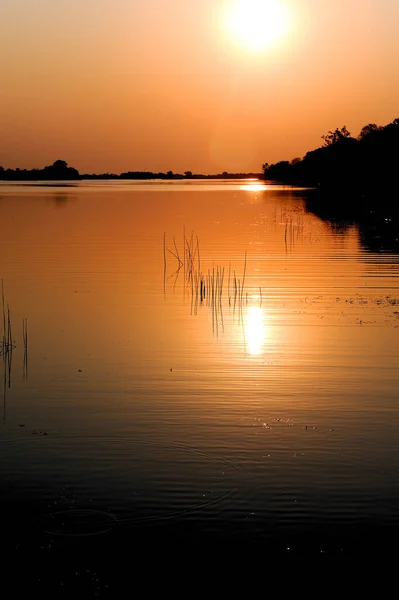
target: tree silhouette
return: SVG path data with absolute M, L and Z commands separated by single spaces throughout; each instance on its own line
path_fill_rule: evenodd
M 351 137 L 350 133 L 344 125 L 341 129 L 337 128 L 333 131 L 329 131 L 326 135 L 321 136 L 324 141 L 324 146 L 329 146 Z
M 67 169 L 68 167 L 68 165 L 66 161 L 62 160 L 56 160 L 51 167 L 53 168 L 62 170 L 63 169 Z
M 360 140 L 373 133 L 377 132 L 381 130 L 381 128 L 374 123 L 369 123 L 371 124 L 366 125 L 362 128 L 358 137 L 359 141 Z
M 67 162 L 63 160 L 56 160 L 53 164 L 44 168 L 42 172 L 43 178 L 46 179 L 62 180 L 63 179 L 79 179 L 80 176 L 77 170 L 68 166 Z
M 335 204 L 341 202 L 353 206 L 358 210 L 360 206 L 397 206 L 399 211 L 399 204 L 394 200 L 399 186 L 398 166 L 399 146 L 399 118 L 382 127 L 370 122 L 362 128 L 357 139 L 351 136 L 346 126 L 330 131 L 322 137 L 324 145 L 306 153 L 303 159 L 279 162 L 271 165 L 264 163 L 263 170 L 265 179 L 314 187 L 323 192 L 323 198 L 332 198 Z

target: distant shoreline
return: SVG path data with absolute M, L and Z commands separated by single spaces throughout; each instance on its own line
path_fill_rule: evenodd
M 130 171 L 119 174 L 108 173 L 98 174 L 80 174 L 77 169 L 68 166 L 67 162 L 62 160 L 57 160 L 51 165 L 47 166 L 42 169 L 5 169 L 0 166 L 0 181 L 60 181 L 104 180 L 137 180 L 141 181 L 152 180 L 184 180 L 201 179 L 205 180 L 210 179 L 263 179 L 263 172 L 253 173 L 230 173 L 225 171 L 217 174 L 210 174 L 194 173 L 191 171 L 186 171 L 182 174 L 171 171 L 163 172 L 141 171 Z

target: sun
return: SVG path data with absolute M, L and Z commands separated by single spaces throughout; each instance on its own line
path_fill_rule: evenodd
M 291 25 L 291 21 L 289 11 L 282 0 L 231 0 L 225 7 L 223 18 L 223 28 L 230 42 L 243 50 L 255 53 L 261 52 L 280 44 L 287 38 Z

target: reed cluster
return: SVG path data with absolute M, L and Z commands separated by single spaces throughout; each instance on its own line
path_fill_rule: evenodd
M 12 336 L 11 318 L 9 306 L 5 301 L 4 290 L 4 283 L 2 279 L 1 286 L 2 308 L 2 318 L 3 330 L 0 350 L 0 354 L 2 358 L 3 366 L 3 426 L 6 421 L 6 390 L 11 387 L 12 354 L 13 349 Z
M 4 281 L 1 279 L 1 294 L 2 316 L 2 335 L 0 347 L 0 355 L 5 366 L 4 370 L 8 388 L 11 384 L 11 368 L 13 351 L 16 347 L 13 341 L 13 334 L 11 317 L 11 313 L 9 305 L 5 300 L 4 285 Z M 22 333 L 24 353 L 23 364 L 23 378 L 26 379 L 28 375 L 28 323 L 27 318 L 24 317 L 22 321 Z
M 3 361 L 5 361 L 7 356 L 11 355 L 14 347 L 12 340 L 12 334 L 11 317 L 9 305 L 5 303 L 4 288 L 4 282 L 2 279 L 2 306 L 3 328 L 2 341 L 1 346 L 0 353 L 3 357 Z
M 247 252 L 245 252 L 242 278 L 238 277 L 230 262 L 227 277 L 225 277 L 225 266 L 212 262 L 212 266 L 207 268 L 202 265 L 199 238 L 193 232 L 188 237 L 183 229 L 183 250 L 179 251 L 174 235 L 172 239 L 174 245 L 168 248 L 166 232 L 164 235 L 163 249 L 164 263 L 164 291 L 166 295 L 167 265 L 167 254 L 173 256 L 175 260 L 175 269 L 169 277 L 174 277 L 174 290 L 179 276 L 183 275 L 183 287 L 184 295 L 189 297 L 191 306 L 191 314 L 197 314 L 199 306 L 206 306 L 210 308 L 212 316 L 212 329 L 214 334 L 218 336 L 220 329 L 224 331 L 223 312 L 223 301 L 226 296 L 224 286 L 227 278 L 227 302 L 229 307 L 233 312 L 233 318 L 237 318 L 240 323 L 243 318 L 243 308 L 247 301 L 248 295 L 244 293 L 247 265 Z

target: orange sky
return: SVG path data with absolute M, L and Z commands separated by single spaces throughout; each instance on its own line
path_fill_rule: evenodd
M 294 158 L 322 144 L 321 135 L 330 129 L 346 125 L 354 136 L 369 121 L 384 125 L 399 116 L 399 1 L 388 0 L 271 0 L 284 8 L 289 20 L 288 32 L 274 45 L 255 51 L 225 32 L 226 18 L 235 0 L 34 0 L 15 0 L 0 5 L 0 164 L 4 167 L 38 168 L 62 158 L 82 172 L 118 172 L 133 170 L 214 172 L 261 170 L 262 163 Z M 252 30 L 249 17 L 245 39 L 252 40 L 259 34 L 257 17 Z M 257 0 L 243 0 L 248 7 Z

